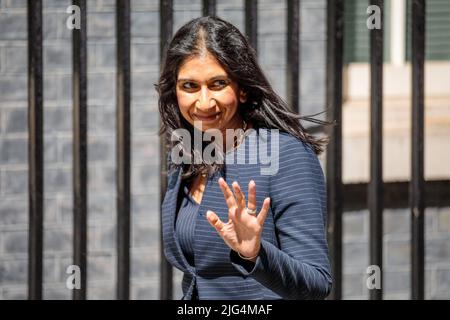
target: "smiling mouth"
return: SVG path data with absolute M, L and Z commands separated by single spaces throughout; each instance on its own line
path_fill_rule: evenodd
M 214 121 L 220 117 L 221 112 L 219 112 L 214 114 L 206 116 L 204 115 L 193 114 L 194 119 L 201 121 L 207 122 L 210 121 Z

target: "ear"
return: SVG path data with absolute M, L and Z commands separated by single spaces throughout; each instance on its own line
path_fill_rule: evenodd
M 247 100 L 247 93 L 242 90 L 240 90 L 239 96 L 239 100 L 241 103 L 245 103 Z

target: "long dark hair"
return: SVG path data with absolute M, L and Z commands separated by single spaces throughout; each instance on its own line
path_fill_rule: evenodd
M 251 123 L 255 129 L 261 128 L 276 129 L 289 134 L 310 145 L 317 154 L 321 153 L 326 142 L 326 138 L 318 139 L 307 133 L 299 120 L 304 120 L 322 124 L 329 124 L 327 122 L 316 119 L 311 116 L 300 116 L 290 111 L 286 103 L 273 90 L 257 61 L 256 53 L 249 43 L 246 37 L 233 25 L 219 18 L 207 16 L 191 20 L 178 30 L 169 44 L 165 57 L 158 84 L 155 86 L 159 94 L 159 109 L 162 121 L 160 134 L 171 134 L 175 129 L 184 128 L 190 131 L 195 130 L 182 116 L 178 106 L 176 94 L 176 84 L 179 68 L 186 59 L 199 54 L 206 50 L 215 57 L 228 74 L 246 94 L 247 98 L 245 103 L 240 103 L 238 111 L 244 120 Z M 219 164 L 185 164 L 183 172 L 186 178 L 193 177 L 200 173 L 215 171 L 221 168 Z M 191 157 L 195 151 L 191 148 Z

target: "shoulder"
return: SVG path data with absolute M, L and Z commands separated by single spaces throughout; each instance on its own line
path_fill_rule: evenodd
M 280 132 L 277 139 L 275 134 L 271 138 L 271 142 L 278 139 L 279 144 L 278 161 L 278 166 L 269 177 L 269 188 L 273 205 L 278 210 L 276 214 L 281 214 L 293 204 L 305 205 L 308 210 L 312 208 L 318 208 L 322 211 L 325 198 L 325 184 L 324 173 L 318 158 L 311 145 L 298 139 L 290 134 Z
M 306 142 L 300 140 L 296 137 L 288 133 L 277 130 L 262 128 L 264 129 L 259 129 L 260 143 L 263 139 L 272 152 L 278 153 L 278 155 L 280 162 L 287 161 L 291 160 L 291 159 L 315 161 L 317 160 L 317 156 L 315 153 L 312 145 Z
M 318 157 L 312 145 L 299 139 L 291 134 L 284 132 L 278 132 L 278 134 L 273 134 L 273 131 L 270 139 L 271 143 L 271 151 L 275 153 L 270 157 L 273 163 L 276 158 L 277 160 L 277 170 L 273 170 L 272 181 L 276 181 L 281 180 L 285 183 L 291 183 L 299 179 L 303 181 L 307 180 L 312 181 L 323 181 L 323 171 Z M 278 144 L 278 148 L 273 146 Z
M 290 134 L 283 132 L 279 132 L 280 138 L 280 151 L 284 151 L 283 154 L 288 157 L 291 153 L 298 154 L 302 154 L 310 156 L 316 156 L 311 145 L 310 144 L 300 140 Z

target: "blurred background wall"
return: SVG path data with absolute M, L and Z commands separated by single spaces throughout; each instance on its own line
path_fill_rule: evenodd
M 88 141 L 89 177 L 88 250 L 88 299 L 114 299 L 116 276 L 115 126 L 115 76 L 116 68 L 115 25 L 115 0 L 89 0 L 88 5 Z M 25 299 L 27 295 L 28 170 L 27 159 L 27 48 L 26 0 L 0 0 L 0 299 Z M 159 2 L 155 0 L 132 0 L 131 33 L 132 95 L 132 220 L 131 299 L 159 299 L 159 150 L 157 98 L 153 85 L 157 81 L 159 69 Z M 44 299 L 70 299 L 72 292 L 65 287 L 67 265 L 72 265 L 72 98 L 71 77 L 72 67 L 71 32 L 66 26 L 66 9 L 72 2 L 65 0 L 44 0 L 44 137 L 45 141 L 44 276 Z M 386 0 L 386 28 L 384 126 L 384 180 L 409 180 L 410 126 L 410 73 L 408 63 L 406 22 L 407 0 Z M 347 5 L 345 55 L 347 64 L 344 73 L 344 182 L 367 181 L 369 170 L 368 127 L 368 95 L 369 91 L 368 38 L 364 36 L 366 15 L 364 2 L 349 0 Z M 430 0 L 430 32 L 427 44 L 425 173 L 427 179 L 441 179 L 450 177 L 450 29 L 450 4 L 446 1 Z M 302 115 L 325 111 L 326 0 L 302 0 L 300 7 L 300 107 Z M 384 298 L 409 298 L 410 284 L 410 210 L 406 209 L 384 210 Z M 259 61 L 277 92 L 285 98 L 286 46 L 286 1 L 260 0 L 258 4 L 258 47 Z M 450 298 L 450 208 L 426 208 L 426 298 Z M 366 274 L 369 258 L 368 243 L 369 223 L 367 210 L 344 213 L 344 299 L 367 299 Z M 217 1 L 217 15 L 231 22 L 244 32 L 244 4 L 242 0 Z M 201 15 L 201 1 L 175 0 L 174 5 L 175 30 L 189 20 Z M 175 299 L 181 298 L 181 273 L 174 272 Z

